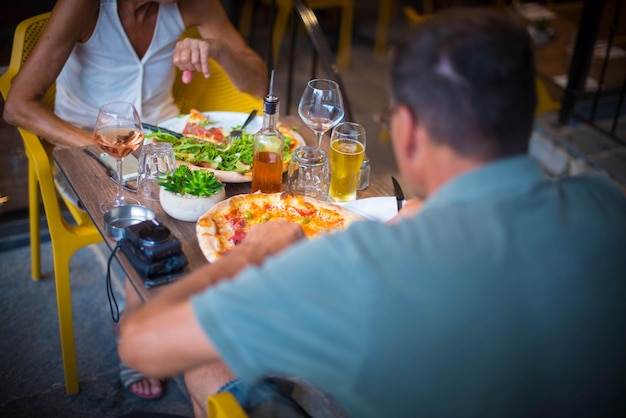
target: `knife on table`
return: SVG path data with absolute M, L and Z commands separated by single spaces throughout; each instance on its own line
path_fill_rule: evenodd
M 149 130 L 154 133 L 159 132 L 163 132 L 171 135 L 179 139 L 183 137 L 181 133 L 170 130 L 165 128 L 150 124 L 142 122 L 142 127 Z
M 391 176 L 392 181 L 397 204 L 397 208 L 398 212 L 401 210 L 405 202 L 406 202 L 404 194 L 401 187 L 399 183 L 395 178 L 396 177 Z

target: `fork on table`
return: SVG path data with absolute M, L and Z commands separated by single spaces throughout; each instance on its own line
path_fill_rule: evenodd
M 255 108 L 249 115 L 240 128 L 232 130 L 228 136 L 231 139 L 235 139 L 240 138 L 245 128 L 255 117 L 257 113 L 257 111 Z

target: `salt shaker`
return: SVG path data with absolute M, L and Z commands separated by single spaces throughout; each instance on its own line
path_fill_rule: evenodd
M 369 186 L 370 170 L 370 164 L 369 159 L 365 156 L 358 174 L 357 186 L 357 190 L 365 190 Z

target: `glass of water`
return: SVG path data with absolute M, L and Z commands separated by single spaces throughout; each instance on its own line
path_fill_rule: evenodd
M 171 144 L 166 142 L 144 144 L 140 155 L 138 159 L 138 169 L 137 192 L 141 198 L 153 201 L 159 201 L 159 191 L 158 178 L 164 177 L 174 172 L 176 168 L 175 156 Z
M 287 178 L 287 190 L 294 195 L 302 195 L 307 196 L 324 201 L 328 200 L 330 173 L 328 158 L 326 154 L 321 148 L 309 146 L 303 146 L 296 149 L 289 166 Z

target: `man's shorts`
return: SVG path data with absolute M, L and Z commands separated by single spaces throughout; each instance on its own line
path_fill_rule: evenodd
M 273 377 L 267 377 L 254 385 L 250 385 L 239 379 L 235 379 L 225 384 L 218 392 L 230 392 L 237 400 L 239 404 L 251 418 L 338 418 L 347 418 L 348 416 L 331 397 L 303 380 L 295 378 Z

